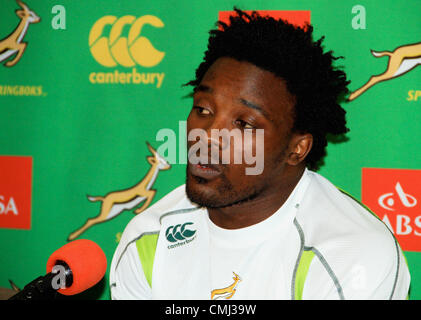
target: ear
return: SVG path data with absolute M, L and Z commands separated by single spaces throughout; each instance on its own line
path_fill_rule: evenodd
M 147 160 L 149 163 L 150 164 L 152 165 L 156 163 L 156 161 L 154 157 L 150 156 L 149 157 L 148 155 Z
M 147 142 L 146 143 L 148 148 L 150 152 L 151 152 L 154 156 L 156 152 L 154 148 Z
M 310 151 L 312 147 L 313 141 L 313 137 L 309 132 L 304 134 L 294 134 L 290 141 L 290 151 L 287 157 L 287 163 L 293 166 L 295 166 L 302 162 L 306 157 Z

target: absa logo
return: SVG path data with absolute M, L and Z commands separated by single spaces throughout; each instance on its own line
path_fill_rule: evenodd
M 378 204 L 383 208 L 390 211 L 395 211 L 395 202 L 398 198 L 404 206 L 408 208 L 414 207 L 417 203 L 417 199 L 414 197 L 404 192 L 402 187 L 400 183 L 398 182 L 397 181 L 395 188 L 396 193 L 388 193 L 381 195 L 378 199 Z
M 370 208 L 389 228 L 395 235 L 403 250 L 410 251 L 421 251 L 421 208 L 419 200 L 421 199 L 421 170 L 393 169 L 363 168 L 362 173 L 362 202 Z
M 0 156 L 0 228 L 25 229 L 31 229 L 31 208 L 32 186 L 32 157 L 22 156 Z

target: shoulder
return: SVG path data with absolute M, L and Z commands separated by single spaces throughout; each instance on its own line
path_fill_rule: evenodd
M 350 195 L 334 186 L 330 181 L 316 173 L 309 171 L 310 182 L 304 198 L 300 204 L 296 219 L 296 226 L 299 230 L 302 243 L 302 250 L 312 251 L 316 259 L 313 268 L 313 276 L 316 270 L 323 272 L 330 278 L 333 290 L 345 299 L 359 294 L 361 298 L 371 296 L 378 293 L 373 291 L 376 287 L 385 286 L 385 295 L 392 296 L 401 275 L 406 276 L 407 268 L 400 247 L 393 234 L 381 220 L 365 206 Z M 362 278 L 365 282 L 360 288 L 358 283 Z
M 187 198 L 185 190 L 185 185 L 183 184 L 173 190 L 141 213 L 132 218 L 125 228 L 121 238 L 120 244 L 123 246 L 137 239 L 146 233 L 149 234 L 159 232 L 161 225 L 161 219 L 165 216 L 175 212 L 189 211 L 198 207 Z
M 140 253 L 137 245 L 145 240 L 156 240 L 161 228 L 161 221 L 163 217 L 179 212 L 186 212 L 196 210 L 196 206 L 188 200 L 185 191 L 185 185 L 181 185 L 166 195 L 141 213 L 132 218 L 126 227 L 123 233 L 120 241 L 114 253 L 110 269 L 110 283 L 114 297 L 132 297 L 131 293 L 135 293 L 136 297 L 150 297 L 150 275 L 144 274 L 144 270 L 143 266 L 140 262 Z M 146 246 L 150 249 L 154 250 L 152 247 Z
M 310 181 L 305 196 L 299 205 L 299 209 L 297 215 L 297 219 L 306 235 L 306 244 L 309 245 L 319 246 L 326 245 L 332 242 L 345 245 L 349 240 L 352 247 L 363 247 L 367 249 L 380 243 L 392 245 L 394 247 L 395 239 L 392 233 L 382 221 L 377 216 L 361 203 L 349 194 L 333 185 L 329 180 L 314 172 L 308 171 Z
M 142 236 L 150 234 L 158 234 L 160 230 L 162 217 L 175 212 L 182 211 L 188 211 L 197 208 L 194 204 L 190 202 L 185 193 L 185 185 L 181 185 L 173 190 L 141 213 L 132 218 L 125 228 L 118 246 L 114 254 L 113 261 L 118 261 L 128 246 L 141 238 Z

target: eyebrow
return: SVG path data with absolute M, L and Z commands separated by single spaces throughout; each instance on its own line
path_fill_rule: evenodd
M 205 92 L 209 93 L 213 92 L 213 89 L 205 85 L 199 84 L 201 85 L 196 86 L 193 90 L 194 93 L 199 92 Z
M 243 98 L 239 98 L 238 101 L 243 105 L 247 107 L 255 110 L 262 114 L 263 116 L 272 122 L 273 122 L 272 118 L 269 115 L 266 110 L 265 110 L 258 105 Z M 204 85 L 201 84 L 199 85 L 193 89 L 193 93 L 200 92 L 211 93 L 214 91 L 211 87 Z
M 268 113 L 262 108 L 256 104 L 242 98 L 240 98 L 239 101 L 244 105 L 252 109 L 256 110 L 260 113 L 265 117 L 270 120 L 271 120 Z

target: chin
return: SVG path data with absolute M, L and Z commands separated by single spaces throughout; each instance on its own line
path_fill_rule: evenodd
M 243 188 L 240 190 L 236 190 L 232 184 L 227 179 L 220 178 L 213 180 L 207 180 L 194 176 L 187 172 L 186 183 L 186 193 L 190 201 L 202 207 L 209 208 L 223 208 L 237 205 L 255 198 L 258 194 L 254 188 Z
M 205 179 L 188 174 L 186 181 L 186 193 L 191 202 L 195 203 L 201 207 L 212 208 L 221 207 L 219 206 L 224 205 L 224 200 L 223 202 L 222 196 L 218 191 L 218 189 L 213 182 Z

